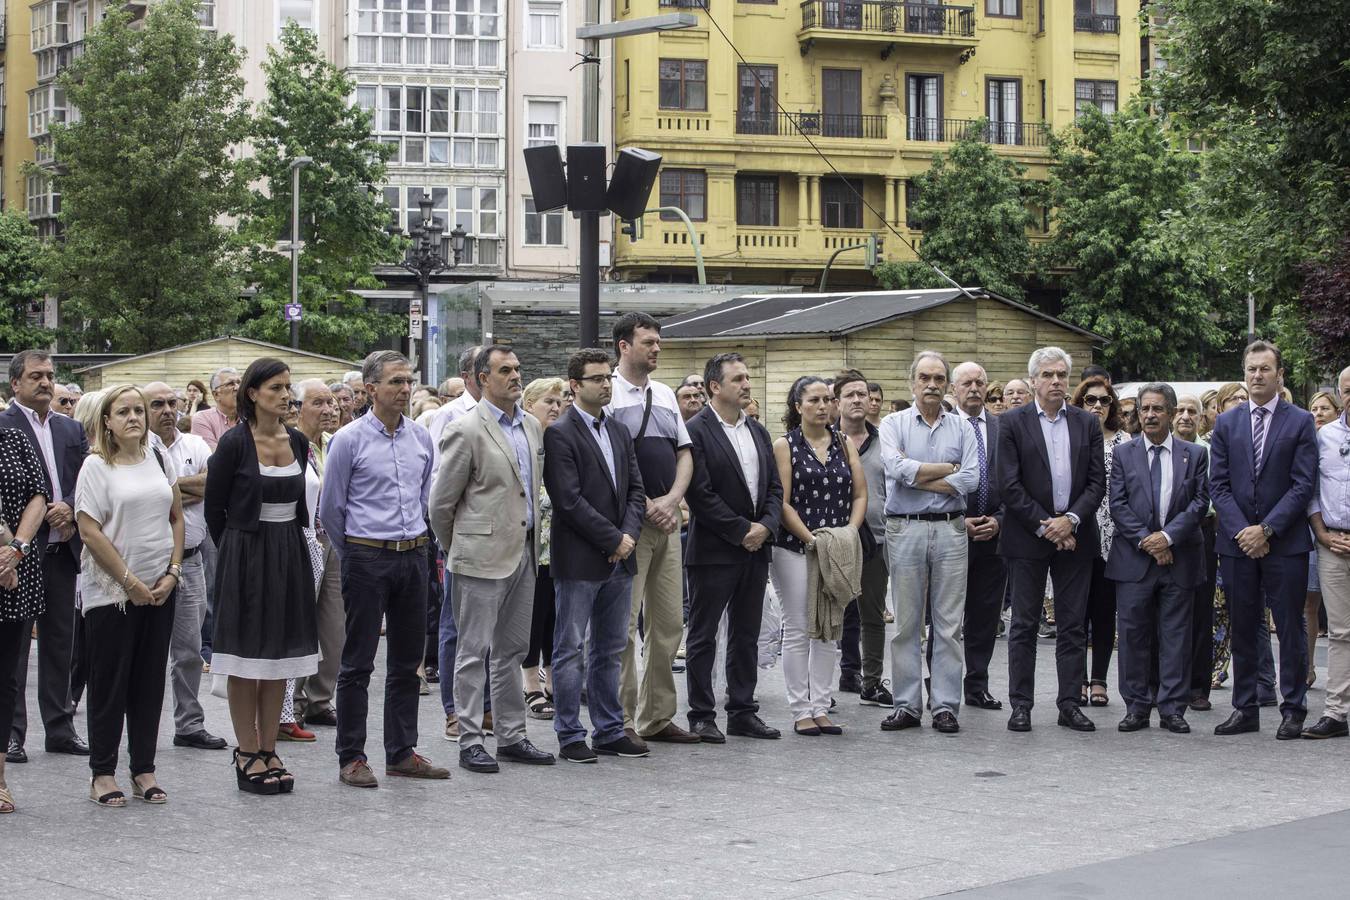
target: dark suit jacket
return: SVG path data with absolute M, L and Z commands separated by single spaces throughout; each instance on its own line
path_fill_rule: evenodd
M 28 418 L 14 403 L 0 414 L 0 427 L 15 428 L 25 435 L 42 465 L 43 475 L 47 482 L 48 494 L 54 502 L 64 502 L 73 509 L 77 478 L 89 449 L 88 441 L 83 428 L 77 420 L 58 413 L 49 413 L 55 463 L 62 490 L 62 497 L 52 496 L 52 487 L 43 454 Z M 80 556 L 82 545 L 77 528 L 68 543 L 76 559 Z M 45 549 L 49 532 L 49 526 L 44 522 L 36 535 L 35 543 Z
M 598 441 L 587 433 L 587 422 L 571 407 L 544 433 L 544 482 L 553 510 L 550 539 L 550 575 L 555 579 L 603 581 L 610 577 L 614 565 L 608 561 L 625 533 L 637 541 L 645 513 L 645 493 L 629 429 L 607 415 L 602 421 L 614 450 L 615 482 L 611 478 Z M 635 553 L 624 561 L 624 569 L 634 576 L 637 572 Z
M 997 447 L 1000 430 L 1000 417 L 986 409 L 984 434 L 986 445 L 986 452 L 989 487 L 989 498 L 987 514 L 993 516 L 998 522 L 1001 530 L 1005 514 L 999 483 L 997 465 Z M 997 555 L 999 541 L 996 535 L 993 539 L 985 541 L 968 540 L 969 552 L 983 556 Z M 976 492 L 972 491 L 966 498 L 967 513 L 973 516 L 976 502 Z M 959 412 L 961 418 L 969 425 L 969 417 L 965 412 Z
M 204 493 L 204 514 L 212 539 L 219 546 L 226 526 L 245 531 L 256 531 L 259 523 L 262 481 L 255 443 L 248 422 L 241 421 L 223 435 L 210 459 Z M 292 451 L 303 472 L 308 463 L 309 441 L 303 433 L 287 427 Z M 301 526 L 309 527 L 308 506 L 302 501 L 297 507 L 296 516 Z
M 1152 532 L 1153 504 L 1150 476 L 1149 440 L 1140 436 L 1115 448 L 1109 488 L 1111 513 L 1116 529 L 1105 571 L 1106 577 L 1116 581 L 1137 582 L 1145 578 L 1156 564 L 1150 555 L 1138 547 Z M 1200 523 L 1208 515 L 1208 451 L 1202 446 L 1174 437 L 1171 456 L 1172 486 L 1168 508 L 1160 518 L 1162 528 L 1172 540 L 1173 563 L 1170 569 L 1177 584 L 1187 588 L 1197 587 L 1205 581 L 1207 573 Z
M 1056 551 L 1052 543 L 1037 535 L 1041 520 L 1053 517 L 1056 512 L 1072 512 L 1081 520 L 1076 531 L 1076 553 L 1092 558 L 1100 552 L 1095 515 L 1105 494 L 1104 450 L 1101 428 L 1096 415 L 1071 405 L 1065 406 L 1070 442 L 1071 480 L 1068 509 L 1055 511 L 1048 449 L 1040 425 L 1035 400 L 1006 412 L 1000 418 L 997 451 L 997 479 L 1005 514 L 1001 525 L 999 551 L 1004 557 L 1033 559 L 1051 557 Z
M 1308 553 L 1313 548 L 1305 513 L 1316 488 L 1318 455 L 1313 415 L 1280 399 L 1267 425 L 1263 464 L 1259 477 L 1253 475 L 1255 470 L 1251 434 L 1251 402 L 1219 415 L 1211 437 L 1211 491 L 1217 516 L 1216 547 L 1220 556 L 1245 556 L 1234 539 L 1241 530 L 1251 525 L 1268 524 L 1275 531 L 1270 541 L 1270 554 L 1281 556 Z
M 740 545 L 754 523 L 763 524 L 771 534 L 757 553 L 768 559 L 780 526 L 783 492 L 772 449 L 772 441 L 766 429 L 753 419 L 748 424 L 759 451 L 758 501 L 754 504 L 737 453 L 726 436 L 715 410 L 710 404 L 686 423 L 693 445 L 694 472 L 685 498 L 691 512 L 686 553 L 686 565 L 744 564 L 752 555 Z

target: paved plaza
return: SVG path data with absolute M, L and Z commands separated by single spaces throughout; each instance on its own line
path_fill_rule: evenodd
M 732 738 L 723 746 L 655 746 L 650 758 L 540 768 L 506 765 L 498 776 L 472 775 L 455 767 L 458 746 L 442 740 L 438 697 L 422 698 L 421 751 L 454 771 L 448 783 L 383 779 L 379 790 L 361 791 L 338 784 L 332 729 L 319 729 L 317 744 L 279 746 L 298 783 L 290 796 L 254 797 L 236 791 L 228 753 L 173 748 L 167 711 L 158 762 L 169 805 L 102 809 L 88 802 L 85 760 L 43 753 L 40 725 L 30 740 L 31 763 L 7 769 L 20 811 L 0 819 L 5 900 L 98 897 L 154 898 L 723 897 L 924 897 L 970 890 L 973 897 L 1345 897 L 1343 864 L 1350 846 L 1350 780 L 1345 778 L 1350 741 L 1278 743 L 1275 710 L 1263 710 L 1263 733 L 1220 740 L 1210 732 L 1228 713 L 1229 692 L 1217 692 L 1214 712 L 1189 714 L 1194 734 L 1116 732 L 1122 709 L 1113 683 L 1111 707 L 1088 710 L 1101 731 L 1083 736 L 1054 725 L 1052 642 L 1042 640 L 1038 656 L 1038 702 L 1030 735 L 1006 732 L 1006 713 L 963 709 L 959 736 L 941 736 L 929 728 L 890 735 L 877 730 L 885 711 L 858 705 L 856 695 L 841 695 L 836 720 L 848 729 L 842 738 L 792 736 L 779 668 L 761 672 L 759 694 L 764 720 L 786 731 L 779 742 Z M 207 697 L 207 727 L 230 738 L 225 701 Z M 1000 640 L 993 665 L 995 695 L 1006 696 L 1006 644 Z M 556 750 L 550 723 L 530 721 L 530 737 L 544 749 Z M 378 758 L 380 685 L 375 684 L 369 746 Z M 1321 713 L 1321 685 L 1309 694 L 1310 716 Z

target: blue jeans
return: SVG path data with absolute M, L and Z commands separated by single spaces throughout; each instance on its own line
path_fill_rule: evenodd
M 439 620 L 438 659 L 441 699 L 444 711 L 447 716 L 457 714 L 453 691 L 458 632 L 453 613 L 452 590 L 453 575 L 447 568 L 444 573 L 442 601 Z M 484 712 L 491 712 L 491 703 L 490 692 L 486 692 L 484 700 Z M 489 664 L 485 660 L 485 684 L 491 684 Z
M 631 597 L 632 578 L 619 562 L 608 579 L 601 581 L 555 579 L 557 614 L 554 637 L 553 671 L 555 716 L 554 724 L 560 747 L 586 739 L 586 731 L 579 722 L 583 676 L 586 680 L 587 702 L 594 744 L 605 744 L 623 737 L 623 709 L 619 697 L 621 655 L 627 644 Z M 587 645 L 587 625 L 590 629 L 588 657 L 583 675 L 582 654 Z

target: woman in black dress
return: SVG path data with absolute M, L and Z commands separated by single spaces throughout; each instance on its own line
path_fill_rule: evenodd
M 294 780 L 274 751 L 287 678 L 305 677 L 317 672 L 318 653 L 314 578 L 302 528 L 309 526 L 303 465 L 310 444 L 303 434 L 282 424 L 290 406 L 290 372 L 281 360 L 261 357 L 247 368 L 238 391 L 239 424 L 222 436 L 208 471 L 204 502 L 207 524 L 220 552 L 216 570 L 212 672 L 228 675 L 228 697 L 236 739 L 235 761 L 238 789 L 263 795 L 291 791 Z
M 0 583 L 0 722 L 8 723 L 13 720 L 16 701 L 18 660 L 23 646 L 30 638 L 31 621 L 43 611 L 45 606 L 40 556 L 31 545 L 44 519 L 47 502 L 47 482 L 41 464 L 27 439 L 17 429 L 0 429 Z M 15 812 L 14 800 L 5 780 L 5 759 L 0 755 L 0 815 Z

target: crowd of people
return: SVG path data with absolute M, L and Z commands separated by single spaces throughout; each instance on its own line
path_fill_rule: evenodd
M 963 708 L 1002 710 L 988 676 L 995 642 L 1007 627 L 1009 731 L 1031 731 L 1038 636 L 1054 636 L 1056 724 L 1083 733 L 1097 728 L 1083 709 L 1110 704 L 1109 665 L 1115 653 L 1124 733 L 1159 725 L 1186 734 L 1188 711 L 1212 709 L 1211 692 L 1231 680 L 1232 710 L 1216 735 L 1259 731 L 1259 708 L 1279 705 L 1278 739 L 1345 737 L 1350 706 L 1350 417 L 1350 367 L 1302 410 L 1288 397 L 1280 349 L 1257 340 L 1242 355 L 1242 379 L 1199 397 L 1150 381 L 1126 401 L 1098 366 L 1075 375 L 1069 353 L 1051 346 L 1031 354 L 1026 378 L 991 384 L 983 366 L 921 350 L 908 369 L 913 401 L 885 402 L 880 385 L 857 370 L 797 378 L 776 440 L 761 420 L 746 359 L 721 352 L 673 388 L 658 380 L 660 323 L 634 312 L 614 324 L 614 351 L 578 350 L 562 376 L 526 380 L 516 353 L 504 344 L 470 348 L 440 388 L 419 385 L 402 354 L 378 350 L 340 381 L 293 380 L 285 362 L 265 357 L 178 389 L 160 382 L 87 392 L 58 384 L 48 352 L 20 351 L 9 365 L 13 400 L 0 415 L 0 721 L 12 722 L 6 762 L 26 763 L 28 653 L 36 635 L 38 703 L 47 751 L 89 757 L 89 799 L 106 808 L 128 804 L 116 773 L 125 729 L 132 799 L 166 803 L 154 766 L 166 683 L 171 687 L 175 746 L 222 751 L 228 742 L 207 730 L 199 697 L 204 673 L 228 700 L 237 789 L 266 796 L 295 789 L 277 742 L 316 740 L 309 727 L 333 727 L 340 782 L 365 789 L 379 785 L 367 746 L 370 683 L 384 638 L 383 775 L 444 780 L 451 773 L 419 752 L 419 697 L 438 684 L 446 737 L 467 772 L 498 773 L 501 761 L 535 765 L 648 756 L 651 746 L 782 736 L 758 714 L 758 670 L 781 661 L 793 733 L 807 738 L 845 733 L 832 716 L 841 692 L 888 711 L 878 727 L 958 733 Z M 1322 613 L 1328 638 L 1327 705 L 1314 725 L 1304 722 Z M 529 718 L 553 722 L 556 756 L 526 735 Z M 16 808 L 0 763 L 0 814 Z M 684 671 L 688 710 L 680 719 L 675 676 Z M 88 744 L 74 727 L 78 703 L 85 704 Z

